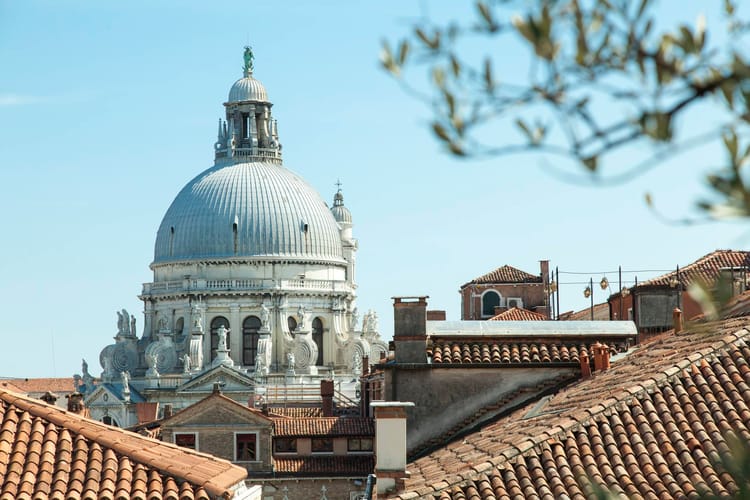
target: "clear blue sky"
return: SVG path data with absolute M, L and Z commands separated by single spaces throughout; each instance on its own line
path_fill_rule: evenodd
M 643 192 L 652 191 L 663 210 L 673 216 L 688 214 L 701 189 L 699 167 L 717 164 L 714 150 L 694 151 L 622 186 L 601 188 L 565 183 L 548 174 L 539 157 L 520 156 L 477 162 L 457 161 L 443 154 L 428 130 L 429 110 L 405 94 L 377 65 L 381 39 L 399 37 L 425 5 L 401 1 L 241 2 L 170 2 L 0 1 L 0 207 L 2 232 L 0 294 L 1 376 L 67 376 L 79 371 L 82 357 L 99 373 L 98 354 L 116 333 L 116 309 L 135 311 L 142 326 L 141 284 L 149 281 L 155 234 L 163 214 L 184 183 L 212 164 L 212 145 L 229 87 L 241 74 L 243 46 L 249 42 L 256 53 L 255 76 L 264 83 L 273 102 L 287 167 L 303 175 L 330 204 L 339 177 L 361 247 L 358 256 L 359 310 L 376 309 L 384 336 L 392 333 L 391 299 L 395 295 L 429 294 L 431 308 L 447 310 L 449 319 L 459 319 L 459 285 L 505 263 L 536 274 L 542 258 L 563 270 L 588 273 L 598 282 L 602 271 L 675 268 L 718 248 L 747 248 L 748 223 L 677 227 L 660 223 L 643 205 Z M 582 284 L 561 285 L 562 310 L 586 308 Z M 445 1 L 451 12 L 429 7 L 432 15 L 460 15 L 468 9 Z M 560 281 L 588 281 L 588 274 L 565 277 Z M 509 53 L 507 65 L 521 56 Z

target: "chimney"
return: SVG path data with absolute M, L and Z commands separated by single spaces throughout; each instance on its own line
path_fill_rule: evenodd
M 55 405 L 59 396 L 51 391 L 46 391 L 40 398 L 40 399 L 48 404 L 53 405 Z
M 591 368 L 589 358 L 587 352 L 580 352 L 579 359 L 581 371 L 581 378 L 585 380 L 591 377 Z
M 172 416 L 173 414 L 173 408 L 172 404 L 168 403 L 166 403 L 165 405 L 164 403 L 163 414 L 163 418 L 168 418 Z
M 363 356 L 362 361 L 362 376 L 365 377 L 369 375 L 370 371 L 370 367 L 369 356 Z
M 83 401 L 83 395 L 79 392 L 76 391 L 66 396 L 67 400 L 67 410 L 74 413 L 81 415 L 85 415 L 85 409 Z
M 594 353 L 594 367 L 595 371 L 602 371 L 606 370 L 610 368 L 610 355 L 609 348 L 606 344 L 602 344 L 598 342 L 592 346 Z
M 684 326 L 683 323 L 683 315 L 682 311 L 678 308 L 674 308 L 673 313 L 673 323 L 674 333 L 678 333 L 682 331 Z
M 426 326 L 427 296 L 419 296 L 417 297 L 393 297 L 394 303 L 394 338 L 393 338 L 396 363 L 417 364 L 427 364 L 426 342 L 427 344 Z
M 374 409 L 375 423 L 375 474 L 377 478 L 377 495 L 384 494 L 388 491 L 396 491 L 403 486 L 403 480 L 409 475 L 406 471 L 406 408 L 414 407 L 414 403 L 408 402 L 396 402 L 376 401 L 369 404 Z
M 334 416 L 333 413 L 334 380 L 320 380 L 320 388 L 322 403 L 322 411 L 323 417 L 330 417 Z
M 427 321 L 446 321 L 446 310 L 426 310 L 426 317 Z

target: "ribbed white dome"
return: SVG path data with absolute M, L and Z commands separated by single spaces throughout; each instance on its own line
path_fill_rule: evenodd
M 228 98 L 228 102 L 254 101 L 269 102 L 268 99 L 267 93 L 262 83 L 251 76 L 245 76 L 234 83 L 230 90 Z
M 279 165 L 260 162 L 251 162 L 216 166 L 207 170 L 188 183 L 176 197 L 163 219 L 156 237 L 154 263 L 201 259 L 243 257 L 281 257 L 297 260 L 306 260 L 343 262 L 342 247 L 338 225 L 333 215 L 316 191 L 299 176 Z

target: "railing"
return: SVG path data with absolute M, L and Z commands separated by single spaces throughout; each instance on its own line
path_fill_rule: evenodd
M 184 280 L 150 283 L 144 283 L 142 291 L 144 295 L 169 293 L 171 292 L 206 291 L 238 291 L 268 289 L 279 290 L 312 290 L 335 291 L 351 292 L 351 287 L 346 281 L 293 279 L 292 280 L 248 279 L 217 279 L 213 280 L 201 279 L 188 279 Z

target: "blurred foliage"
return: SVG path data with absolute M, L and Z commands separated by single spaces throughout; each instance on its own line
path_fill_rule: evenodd
M 697 204 L 711 218 L 750 216 L 750 188 L 741 169 L 750 159 L 750 141 L 740 140 L 750 124 L 750 67 L 743 52 L 749 25 L 740 18 L 734 0 L 703 2 L 702 7 L 720 16 L 727 33 L 708 33 L 702 17 L 692 26 L 663 27 L 655 11 L 656 0 L 491 0 L 475 2 L 474 18 L 436 23 L 429 20 L 418 21 L 402 40 L 384 42 L 381 65 L 408 89 L 419 94 L 410 83 L 409 70 L 427 68 L 431 93 L 419 96 L 428 101 L 434 110 L 431 128 L 436 138 L 454 155 L 462 157 L 484 157 L 535 150 L 572 159 L 594 178 L 621 181 L 655 166 L 673 152 L 713 141 L 721 143 L 727 154 L 714 165 L 695 165 L 711 170 L 706 179 L 711 195 Z M 721 117 L 714 130 L 688 138 L 676 122 L 709 98 Z M 496 65 L 510 39 L 527 47 L 531 62 L 528 78 L 497 74 Z M 654 152 L 624 173 L 605 177 L 604 159 L 645 143 L 655 145 Z M 510 144 L 507 137 L 487 139 L 482 126 L 502 121 L 514 124 L 521 140 Z M 624 112 L 611 112 L 613 106 Z M 680 1 L 670 6 L 678 9 Z M 710 39 L 722 40 L 712 45 Z

